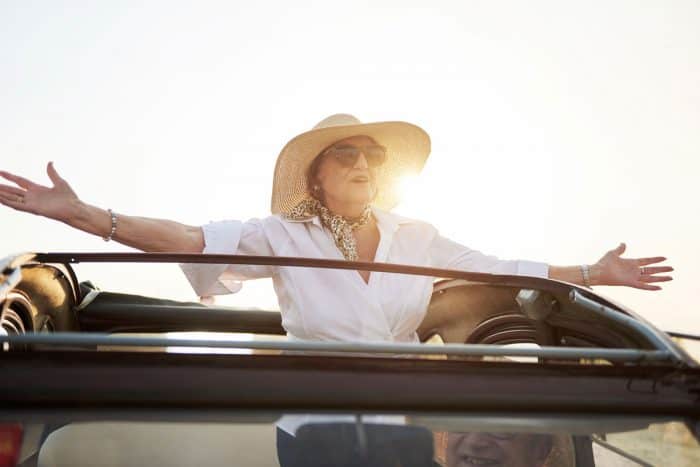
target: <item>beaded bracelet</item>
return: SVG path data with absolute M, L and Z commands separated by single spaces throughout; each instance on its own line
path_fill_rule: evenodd
M 111 229 L 109 235 L 106 237 L 102 237 L 105 242 L 112 240 L 116 232 L 117 228 L 117 217 L 115 213 L 110 209 L 107 209 L 111 219 Z
M 583 282 L 586 287 L 590 287 L 591 286 L 590 279 L 590 270 L 588 265 L 585 264 L 580 266 L 583 279 Z

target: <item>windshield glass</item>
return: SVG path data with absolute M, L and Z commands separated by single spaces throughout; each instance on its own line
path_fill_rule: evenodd
M 98 418 L 87 421 L 39 417 L 29 422 L 21 420 L 5 423 L 4 427 L 17 427 L 23 434 L 18 465 L 28 465 L 32 457 L 40 466 L 193 465 L 287 466 L 429 466 L 462 467 L 481 465 L 519 467 L 543 467 L 649 465 L 691 466 L 700 463 L 700 448 L 683 422 L 636 419 L 631 422 L 622 419 L 595 424 L 589 420 L 587 430 L 582 431 L 580 421 L 560 417 L 556 422 L 536 417 L 480 416 L 447 417 L 421 414 L 287 414 L 282 416 L 266 413 L 250 413 L 234 416 L 196 413 L 193 420 L 182 420 L 178 412 L 167 412 L 144 419 L 137 414 L 122 413 L 121 420 Z M 125 422 L 124 415 L 133 419 Z

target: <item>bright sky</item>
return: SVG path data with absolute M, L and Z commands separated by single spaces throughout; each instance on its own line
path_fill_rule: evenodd
M 605 2 L 519 1 L 304 1 L 214 2 L 136 1 L 15 1 L 0 2 L 0 167 L 46 183 L 45 165 L 50 159 L 85 201 L 122 213 L 169 218 L 193 225 L 226 218 L 264 217 L 269 213 L 272 172 L 277 154 L 288 140 L 333 112 L 353 113 L 364 121 L 403 120 L 421 125 L 432 137 L 433 151 L 425 170 L 397 212 L 432 222 L 442 233 L 469 246 L 506 258 L 528 258 L 559 264 L 592 263 L 622 240 L 628 243 L 629 256 L 667 255 L 677 278 L 658 293 L 606 287 L 598 290 L 666 329 L 700 333 L 700 311 L 696 294 L 700 252 L 699 188 L 700 150 L 700 4 L 696 0 L 660 2 L 634 0 Z M 22 251 L 129 251 L 126 247 L 75 231 L 63 225 L 0 207 L 2 255 Z M 79 266 L 78 275 L 105 288 L 191 300 L 195 297 L 177 266 Z M 220 303 L 276 305 L 267 283 L 247 283 L 243 292 Z

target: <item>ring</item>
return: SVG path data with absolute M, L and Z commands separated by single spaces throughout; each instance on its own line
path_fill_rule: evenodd
M 641 275 L 646 275 L 647 271 L 646 273 L 646 268 L 644 267 L 643 266 L 640 270 Z

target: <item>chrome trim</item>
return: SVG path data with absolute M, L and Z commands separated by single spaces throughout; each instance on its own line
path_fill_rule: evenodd
M 87 347 L 101 346 L 120 347 L 189 347 L 194 348 L 268 350 L 302 352 L 352 353 L 367 356 L 374 354 L 409 355 L 489 356 L 522 357 L 537 357 L 547 359 L 602 359 L 615 362 L 671 364 L 677 363 L 670 352 L 666 350 L 610 349 L 564 347 L 552 347 L 524 348 L 494 345 L 459 344 L 431 345 L 407 343 L 349 343 L 339 342 L 242 340 L 232 339 L 215 340 L 144 336 L 126 336 L 95 333 L 29 333 L 21 335 L 0 336 L 0 343 L 31 345 Z
M 677 364 L 685 364 L 686 360 L 681 352 L 678 351 L 672 343 L 663 338 L 663 335 L 645 323 L 588 298 L 575 289 L 569 292 L 569 297 L 572 303 L 582 306 L 583 308 L 604 318 L 618 323 L 627 328 L 631 328 L 647 338 L 649 342 L 657 350 L 666 352 Z

